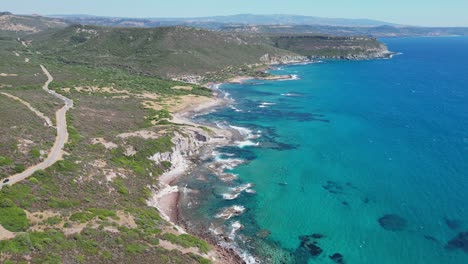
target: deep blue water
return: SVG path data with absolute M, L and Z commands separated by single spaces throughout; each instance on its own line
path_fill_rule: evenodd
M 260 136 L 249 140 L 259 146 L 233 146 L 219 149 L 218 159 L 243 159 L 249 161 L 231 170 L 239 177 L 233 182 L 228 183 L 218 180 L 214 174 L 207 172 L 208 181 L 190 178 L 181 183 L 190 188 L 202 190 L 195 205 L 182 205 L 182 214 L 195 225 L 209 227 L 226 226 L 226 233 L 231 232 L 233 222 L 238 221 L 244 229 L 237 231 L 234 241 L 242 250 L 246 250 L 265 263 L 333 263 L 329 256 L 335 253 L 341 253 L 345 263 L 378 263 L 382 264 L 407 263 L 468 263 L 468 245 L 463 249 L 449 246 L 448 242 L 462 232 L 468 231 L 468 37 L 447 38 L 413 38 L 383 39 L 391 50 L 403 53 L 388 60 L 356 61 L 326 61 L 322 63 L 284 67 L 272 73 L 298 75 L 300 79 L 292 81 L 253 81 L 249 84 L 221 86 L 236 102 L 233 108 L 226 108 L 200 118 L 213 122 L 222 122 L 249 129 Z M 235 200 L 226 200 L 219 194 L 228 191 L 227 186 L 237 186 L 252 182 L 255 194 L 243 192 Z M 225 208 L 234 205 L 242 205 L 247 209 L 243 214 L 226 221 L 213 216 Z M 309 253 L 313 242 L 323 250 L 317 257 Z M 386 218 L 394 221 L 386 225 L 378 222 L 385 215 L 398 216 Z M 308 235 L 309 248 L 305 248 L 299 237 Z M 311 234 L 322 234 L 324 238 L 310 238 Z

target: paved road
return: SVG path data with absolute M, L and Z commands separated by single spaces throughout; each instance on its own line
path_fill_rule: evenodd
M 73 107 L 73 101 L 70 99 L 53 91 L 48 88 L 49 84 L 53 81 L 53 77 L 51 75 L 43 65 L 40 65 L 44 73 L 48 79 L 43 86 L 43 89 L 50 94 L 62 100 L 66 104 L 56 112 L 56 124 L 57 134 L 55 142 L 47 157 L 44 161 L 40 163 L 30 167 L 23 172 L 8 177 L 9 181 L 4 184 L 0 184 L 0 190 L 3 185 L 12 185 L 25 179 L 29 177 L 37 171 L 46 169 L 62 158 L 63 150 L 64 146 L 68 140 L 68 135 L 66 119 L 66 114 L 69 109 Z M 1 181 L 4 182 L 5 179 Z

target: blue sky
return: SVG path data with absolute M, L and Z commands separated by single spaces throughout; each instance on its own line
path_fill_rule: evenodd
M 344 18 L 365 18 L 381 20 L 402 24 L 432 26 L 468 26 L 468 0 L 336 0 L 194 0 L 79 0 L 75 1 L 59 0 L 0 0 L 0 10 L 9 11 L 20 14 L 86 14 L 112 16 L 139 17 L 191 17 L 247 13 L 260 14 L 292 14 Z

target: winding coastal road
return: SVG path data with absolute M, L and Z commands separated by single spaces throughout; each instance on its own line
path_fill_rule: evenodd
M 11 176 L 5 179 L 3 179 L 0 185 L 0 189 L 5 185 L 12 185 L 21 181 L 29 177 L 37 171 L 46 169 L 51 166 L 55 163 L 62 158 L 63 150 L 65 145 L 68 140 L 68 135 L 66 119 L 66 114 L 69 109 L 73 107 L 73 102 L 72 100 L 49 89 L 49 85 L 53 80 L 53 78 L 46 68 L 42 65 L 40 65 L 41 69 L 48 78 L 42 88 L 48 93 L 62 100 L 66 104 L 56 112 L 56 127 L 57 133 L 56 137 L 55 142 L 49 153 L 47 158 L 40 163 L 32 166 L 28 168 L 24 171 L 20 173 Z M 6 183 L 2 183 L 7 179 L 8 179 Z

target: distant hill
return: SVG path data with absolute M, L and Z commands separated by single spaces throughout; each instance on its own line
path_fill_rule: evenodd
M 12 32 L 21 33 L 36 33 L 44 30 L 51 29 L 65 28 L 68 24 L 62 20 L 58 19 L 32 15 L 28 16 L 24 15 L 15 15 L 8 12 L 0 12 L 0 31 Z
M 386 47 L 375 39 L 371 38 L 337 37 L 329 36 L 282 34 L 252 34 L 246 33 L 238 34 L 186 27 L 128 28 L 91 26 L 87 25 L 74 25 L 61 30 L 31 36 L 34 48 L 44 56 L 71 64 L 81 64 L 95 66 L 117 67 L 133 72 L 149 75 L 157 75 L 167 77 L 185 75 L 201 75 L 222 70 L 228 67 L 257 64 L 283 63 L 293 61 L 302 61 L 309 57 L 322 57 L 344 59 L 364 59 L 380 57 L 385 57 Z
M 391 56 L 391 53 L 389 52 L 384 44 L 372 38 L 343 36 L 333 36 L 302 34 L 278 34 L 269 36 L 275 47 L 292 51 L 301 55 L 314 58 L 350 59 L 358 59 L 381 58 Z
M 323 18 L 319 17 L 288 15 L 258 15 L 244 14 L 242 15 L 205 17 L 195 18 L 129 18 L 107 17 L 84 15 L 60 15 L 54 16 L 70 23 L 116 27 L 139 27 L 143 28 L 167 26 L 188 26 L 216 30 L 235 32 L 262 33 L 295 33 L 302 34 L 306 33 L 315 34 L 323 34 L 343 36 L 361 36 L 384 37 L 417 36 L 435 36 L 468 35 L 468 27 L 420 27 L 400 25 L 376 20 L 361 19 Z
M 226 25 L 218 30 L 239 33 L 259 33 L 264 34 L 279 33 L 283 34 L 287 33 L 294 34 L 326 34 L 338 36 L 361 36 L 384 37 L 426 36 L 448 36 L 457 35 L 464 36 L 468 35 L 468 27 L 422 27 L 400 26 L 392 26 L 388 25 L 373 27 L 345 27 L 313 25 Z
M 272 56 L 295 56 L 295 53 L 271 46 L 267 38 L 256 35 L 238 35 L 185 27 L 163 27 L 147 29 L 143 28 L 117 28 L 76 25 L 51 33 L 35 36 L 33 43 L 34 47 L 46 56 L 58 58 L 63 62 L 101 66 L 107 66 L 123 68 L 135 72 L 151 75 L 161 75 L 166 76 L 182 74 L 203 74 L 207 72 L 220 70 L 228 66 L 259 63 L 261 57 L 268 53 Z
M 240 15 L 204 17 L 192 18 L 129 18 L 107 17 L 84 15 L 54 15 L 53 17 L 64 19 L 73 23 L 98 25 L 105 26 L 124 26 L 145 27 L 168 26 L 182 25 L 189 26 L 199 26 L 209 28 L 213 28 L 228 24 L 247 25 L 314 25 L 345 26 L 368 27 L 387 25 L 394 25 L 396 24 L 381 21 L 365 19 L 324 18 L 320 17 L 292 15 L 265 15 L 241 14 Z

